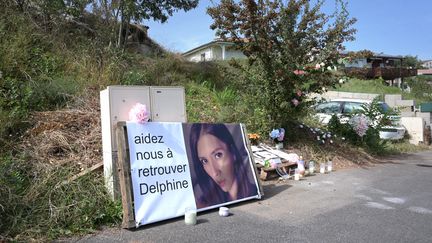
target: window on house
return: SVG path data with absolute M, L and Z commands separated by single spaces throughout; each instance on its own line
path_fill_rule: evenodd
M 201 61 L 206 61 L 205 54 L 206 53 L 202 53 L 201 56 Z

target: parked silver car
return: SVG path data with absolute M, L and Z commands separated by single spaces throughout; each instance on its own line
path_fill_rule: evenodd
M 362 110 L 364 105 L 368 105 L 373 102 L 369 100 L 355 99 L 349 99 L 335 99 L 321 103 L 315 106 L 316 115 L 320 122 L 324 124 L 328 124 L 332 116 L 335 115 L 338 117 L 341 123 L 346 123 L 349 119 L 347 115 L 357 110 Z M 398 140 L 403 138 L 405 134 L 406 130 L 400 123 L 400 116 L 393 115 L 389 117 L 392 124 L 391 125 L 382 127 L 379 133 L 381 139 Z M 392 110 L 385 102 L 378 102 L 381 112 L 386 113 Z

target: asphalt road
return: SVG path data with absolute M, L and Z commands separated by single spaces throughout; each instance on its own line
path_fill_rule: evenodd
M 432 150 L 392 159 L 387 163 L 365 168 L 346 169 L 326 174 L 317 174 L 298 181 L 290 181 L 264 185 L 264 199 L 250 201 L 240 204 L 230 206 L 231 217 L 220 217 L 217 210 L 210 211 L 198 214 L 198 224 L 193 226 L 185 225 L 182 217 L 145 226 L 135 230 L 107 229 L 94 235 L 87 236 L 75 241 L 80 242 L 432 242 Z

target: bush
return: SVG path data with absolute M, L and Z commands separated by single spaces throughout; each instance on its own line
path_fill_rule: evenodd
M 348 115 L 350 122 L 342 124 L 337 116 L 333 115 L 328 124 L 328 129 L 333 133 L 343 137 L 353 145 L 365 147 L 369 152 L 377 154 L 385 153 L 386 145 L 387 140 L 382 140 L 379 135 L 380 130 L 388 121 L 388 114 L 380 112 L 380 107 L 377 100 L 375 100 L 369 105 L 363 105 L 363 109 Z
M 78 172 L 70 167 L 46 165 L 31 162 L 26 158 L 15 158 L 9 155 L 0 158 L 0 193 L 0 235 L 19 241 L 40 240 L 46 240 L 73 234 L 81 234 L 94 231 L 99 225 L 120 223 L 122 212 L 120 202 L 114 202 L 109 198 L 104 185 L 103 176 L 98 173 L 84 176 L 68 183 L 62 183 L 67 179 Z
M 419 76 L 415 77 L 411 77 L 406 79 L 407 84 L 408 84 L 411 89 L 411 93 L 415 98 L 418 104 L 422 103 L 423 102 L 428 102 L 432 101 L 432 86 L 428 83 L 432 82 L 432 77 L 422 76 Z
M 187 116 L 188 122 L 216 122 L 216 114 L 218 114 L 220 110 L 217 100 L 213 91 L 204 85 L 200 85 L 192 82 L 187 84 L 185 88 L 186 94 L 186 106 Z

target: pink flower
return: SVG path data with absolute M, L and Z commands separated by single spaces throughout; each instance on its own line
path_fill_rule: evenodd
M 129 112 L 129 120 L 133 122 L 136 122 L 142 124 L 146 123 L 149 119 L 150 115 L 148 111 L 147 110 L 146 105 L 144 105 L 140 103 L 136 103 Z
M 302 91 L 301 90 L 297 90 L 296 93 L 299 98 L 302 94 Z
M 294 72 L 293 70 L 294 74 L 299 75 L 304 75 L 305 73 L 305 71 L 301 70 L 294 70 Z
M 295 98 L 291 100 L 291 101 L 295 107 L 298 106 L 300 102 Z
M 277 137 L 278 141 L 282 142 L 284 140 L 285 130 L 284 128 L 280 128 L 280 132 L 278 138 Z
M 366 133 L 369 127 L 370 122 L 368 118 L 367 117 L 363 115 L 358 115 L 360 116 L 356 116 L 352 117 L 349 121 L 349 124 L 353 127 L 354 131 L 361 137 L 363 137 Z

